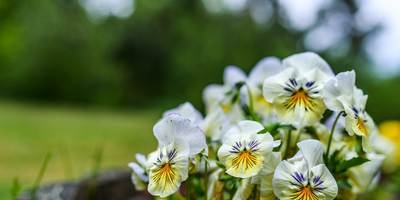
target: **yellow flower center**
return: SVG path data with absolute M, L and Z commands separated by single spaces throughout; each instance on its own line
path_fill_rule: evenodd
M 161 165 L 155 172 L 152 178 L 154 182 L 164 184 L 168 184 L 172 183 L 176 175 L 174 171 L 173 170 L 172 166 L 170 163 L 166 163 L 162 165 Z
M 234 168 L 238 168 L 242 167 L 245 169 L 247 169 L 253 167 L 257 164 L 257 160 L 256 156 L 252 154 L 252 152 L 248 150 L 243 150 L 245 151 L 240 152 L 239 155 L 232 160 L 232 165 Z
M 222 102 L 221 107 L 224 113 L 227 113 L 231 111 L 232 107 L 232 105 L 228 103 L 223 103 Z
M 318 200 L 318 198 L 315 194 L 310 186 L 302 186 L 299 191 L 294 194 L 292 198 L 294 200 Z
M 305 110 L 312 110 L 314 105 L 315 105 L 312 98 L 310 97 L 304 89 L 300 88 L 300 89 L 292 93 L 292 94 L 288 99 L 286 103 L 284 104 L 287 109 L 293 109 L 297 106 L 304 106 Z
M 365 123 L 363 119 L 359 118 L 358 117 L 357 122 L 356 127 L 357 125 L 358 131 L 359 129 L 361 133 L 362 132 L 364 136 L 368 136 L 368 131 Z

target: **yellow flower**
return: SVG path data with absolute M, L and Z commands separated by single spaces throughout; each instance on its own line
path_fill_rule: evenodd
M 393 120 L 391 121 L 387 121 L 380 124 L 379 128 L 382 136 L 387 139 L 393 143 L 396 149 L 394 152 L 395 156 L 395 161 L 397 165 L 400 165 L 400 121 Z

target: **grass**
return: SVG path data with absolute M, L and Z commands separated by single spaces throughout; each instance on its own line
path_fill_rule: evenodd
M 32 186 L 39 171 L 42 162 L 47 153 L 51 153 L 52 157 L 43 178 L 43 184 L 63 180 L 72 180 L 91 173 L 97 151 L 102 147 L 101 169 L 112 168 L 126 168 L 128 162 L 134 160 L 134 154 L 139 152 L 148 153 L 156 148 L 156 142 L 152 135 L 152 127 L 160 115 L 160 112 L 154 111 L 120 112 L 85 109 L 19 104 L 7 102 L 0 102 L 0 199 L 10 199 L 13 184 L 16 177 L 24 190 Z

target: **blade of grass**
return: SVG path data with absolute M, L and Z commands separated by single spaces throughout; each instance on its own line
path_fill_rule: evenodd
M 31 193 L 31 199 L 34 200 L 36 199 L 36 194 L 37 190 L 40 186 L 42 180 L 47 169 L 47 167 L 50 161 L 52 155 L 49 151 L 49 153 L 47 153 L 43 161 L 38 174 L 35 180 Z
M 11 196 L 13 200 L 16 200 L 20 192 L 22 187 L 21 183 L 20 183 L 18 178 L 15 178 L 14 177 L 12 186 L 11 191 Z

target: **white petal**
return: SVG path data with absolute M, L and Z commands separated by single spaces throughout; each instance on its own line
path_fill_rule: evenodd
M 337 80 L 338 88 L 341 89 L 343 94 L 346 94 L 351 95 L 353 91 L 353 89 L 355 85 L 355 75 L 356 77 L 354 70 L 352 70 L 350 71 L 342 72 L 336 75 Z
M 208 85 L 203 91 L 203 100 L 206 106 L 207 110 L 208 111 L 209 111 L 220 103 L 224 97 L 226 92 L 227 92 L 227 88 L 225 86 L 214 84 L 210 84 L 212 85 Z
M 164 112 L 163 117 L 166 117 L 167 115 L 175 113 L 180 115 L 183 117 L 190 119 L 193 123 L 198 124 L 200 124 L 203 120 L 203 118 L 200 112 L 197 110 L 195 108 L 191 103 L 187 102 L 184 102 L 186 103 L 180 105 L 176 108 Z
M 251 71 L 249 75 L 248 81 L 250 84 L 255 86 L 262 85 L 264 81 L 266 78 L 274 75 L 281 71 L 282 69 L 281 63 L 279 59 L 275 57 L 266 57 L 259 61 Z
M 313 182 L 314 179 L 319 177 L 321 181 L 322 181 L 320 185 L 317 186 L 317 188 L 324 188 L 319 190 L 318 189 L 315 193 L 315 194 L 322 199 L 330 200 L 334 199 L 337 195 L 338 191 L 338 187 L 336 181 L 326 166 L 322 164 L 320 164 L 310 169 L 310 182 L 311 186 L 315 188 L 315 184 Z
M 291 162 L 285 160 L 281 162 L 280 163 L 277 167 L 274 174 L 272 182 L 274 194 L 275 194 L 277 198 L 282 199 L 288 199 L 293 196 L 295 191 L 298 188 L 292 183 L 305 184 L 307 183 L 307 166 L 305 162 L 301 162 L 301 160 L 296 161 L 295 163 L 293 159 L 292 158 Z M 294 172 L 295 173 L 301 173 L 303 176 L 305 180 L 300 183 L 295 179 L 293 177 Z
M 237 190 L 236 191 L 232 199 L 233 200 L 244 200 L 249 198 L 253 190 L 254 186 L 254 185 L 250 183 L 250 179 L 248 177 L 247 179 L 243 179 L 241 182 L 241 184 Z
M 363 91 L 361 89 L 355 88 L 354 87 L 354 92 L 353 96 L 354 100 L 354 104 L 353 105 L 358 108 L 361 109 L 365 109 L 365 107 L 368 97 L 367 95 L 364 95 Z
M 327 63 L 325 60 L 324 60 L 318 55 L 314 53 L 310 52 L 307 52 L 303 53 L 295 54 L 284 59 L 283 62 L 284 67 L 292 67 L 297 69 L 301 73 L 303 73 L 314 69 L 318 69 L 330 76 L 334 76 L 334 74 L 331 68 Z
M 142 154 L 138 153 L 135 155 L 136 160 L 139 164 L 141 167 L 146 167 L 147 161 L 146 157 Z
M 323 159 L 324 149 L 323 145 L 317 140 L 311 139 L 307 139 L 309 140 L 304 140 L 298 143 L 297 146 L 298 146 L 300 151 L 307 162 L 307 163 L 309 167 L 310 168 L 319 164 L 321 164 L 323 163 Z
M 235 66 L 227 66 L 224 71 L 224 84 L 231 86 L 233 86 L 237 83 L 239 82 L 243 82 L 246 80 L 246 76 L 244 72 L 239 68 Z
M 190 156 L 197 154 L 204 150 L 207 150 L 207 146 L 205 136 L 202 130 L 192 122 L 190 120 L 183 117 L 177 114 L 170 114 L 161 120 L 154 126 L 153 130 L 154 134 L 158 141 L 160 145 L 165 145 L 169 144 L 173 142 L 177 139 L 181 139 L 189 145 L 190 151 Z
M 265 130 L 264 129 L 263 125 L 258 122 L 250 120 L 243 120 L 238 123 L 238 125 L 242 134 L 252 134 L 257 133 L 263 130 Z
M 209 181 L 207 185 L 207 200 L 211 200 L 214 199 L 215 196 L 221 192 L 222 188 L 220 187 L 222 183 L 219 180 L 220 176 L 223 172 L 224 171 L 220 168 L 215 171 L 209 176 Z
M 267 101 L 272 103 L 278 98 L 285 95 L 285 91 L 284 89 L 285 87 L 285 83 L 290 79 L 297 76 L 297 72 L 292 68 L 288 68 L 277 74 L 273 76 L 266 79 L 265 80 L 263 84 L 263 95 L 264 97 Z

